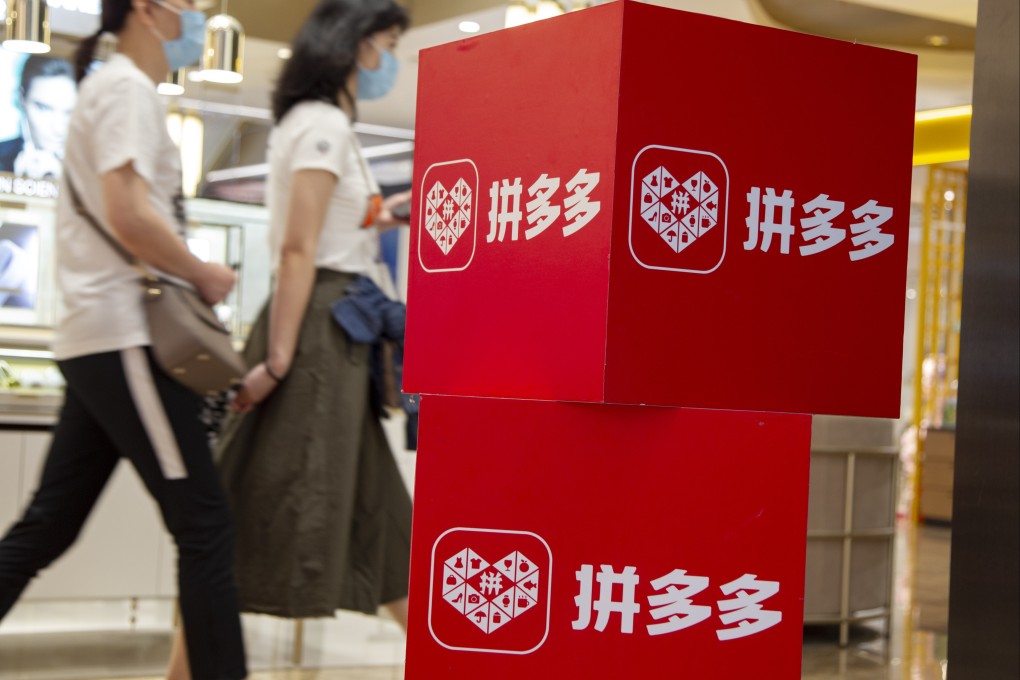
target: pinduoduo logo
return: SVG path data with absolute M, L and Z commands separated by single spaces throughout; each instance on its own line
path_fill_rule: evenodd
M 429 616 L 430 632 L 437 643 L 450 649 L 527 655 L 539 648 L 548 636 L 551 593 L 552 554 L 548 545 L 539 535 L 528 532 L 475 528 L 454 528 L 443 533 L 433 545 Z
M 725 258 L 727 227 L 728 171 L 721 158 L 710 152 L 654 145 L 643 148 L 636 156 L 632 167 L 630 225 L 629 240 L 631 252 L 638 263 L 648 269 L 706 274 L 716 270 Z
M 471 160 L 463 159 L 434 164 L 426 170 L 421 187 L 420 212 L 418 222 L 418 251 L 419 261 L 423 269 L 429 272 L 463 271 L 472 262 L 477 242 L 477 212 L 478 178 L 477 168 Z

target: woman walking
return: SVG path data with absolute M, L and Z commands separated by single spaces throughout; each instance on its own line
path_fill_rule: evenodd
M 218 450 L 223 476 L 238 525 L 238 582 L 242 610 L 291 618 L 331 617 L 340 608 L 374 615 L 382 604 L 406 628 L 411 503 L 370 398 L 370 345 L 351 342 L 331 315 L 331 306 L 359 275 L 375 277 L 381 269 L 378 230 L 398 225 L 388 208 L 408 196 L 381 201 L 352 127 L 357 114 L 357 100 L 381 97 L 393 86 L 398 64 L 392 52 L 408 21 L 405 11 L 391 0 L 322 0 L 299 31 L 273 97 L 275 125 L 269 140 L 267 198 L 270 214 L 270 246 L 275 288 L 253 329 L 245 351 L 250 369 L 233 407 L 238 412 L 225 425 Z

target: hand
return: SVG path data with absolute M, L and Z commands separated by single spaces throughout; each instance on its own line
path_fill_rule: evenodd
M 34 179 L 55 179 L 60 176 L 62 168 L 62 162 L 57 156 L 48 151 L 36 148 L 30 145 L 26 145 L 16 158 L 13 164 L 13 174 Z
M 224 265 L 212 263 L 202 263 L 195 278 L 191 282 L 196 288 L 202 298 L 207 304 L 212 305 L 222 301 L 230 293 L 236 282 L 236 274 L 234 270 Z
M 258 403 L 265 399 L 279 384 L 277 380 L 270 376 L 264 362 L 258 364 L 247 373 L 238 392 L 230 406 L 231 410 L 238 413 L 247 413 Z
M 405 226 L 409 223 L 408 219 L 400 218 L 393 215 L 392 209 L 397 206 L 411 201 L 413 193 L 409 190 L 396 194 L 392 195 L 384 200 L 379 214 L 375 220 L 375 227 L 383 229 L 387 229 L 399 226 Z

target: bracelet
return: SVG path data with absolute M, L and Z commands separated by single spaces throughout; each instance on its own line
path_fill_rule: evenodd
M 283 377 L 280 377 L 274 374 L 269 365 L 268 361 L 264 361 L 263 365 L 267 374 L 275 381 L 279 384 L 283 382 Z

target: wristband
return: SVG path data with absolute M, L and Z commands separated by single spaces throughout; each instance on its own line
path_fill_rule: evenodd
M 283 382 L 283 378 L 278 376 L 274 374 L 269 365 L 268 361 L 264 361 L 263 365 L 267 374 L 275 381 L 279 384 Z

